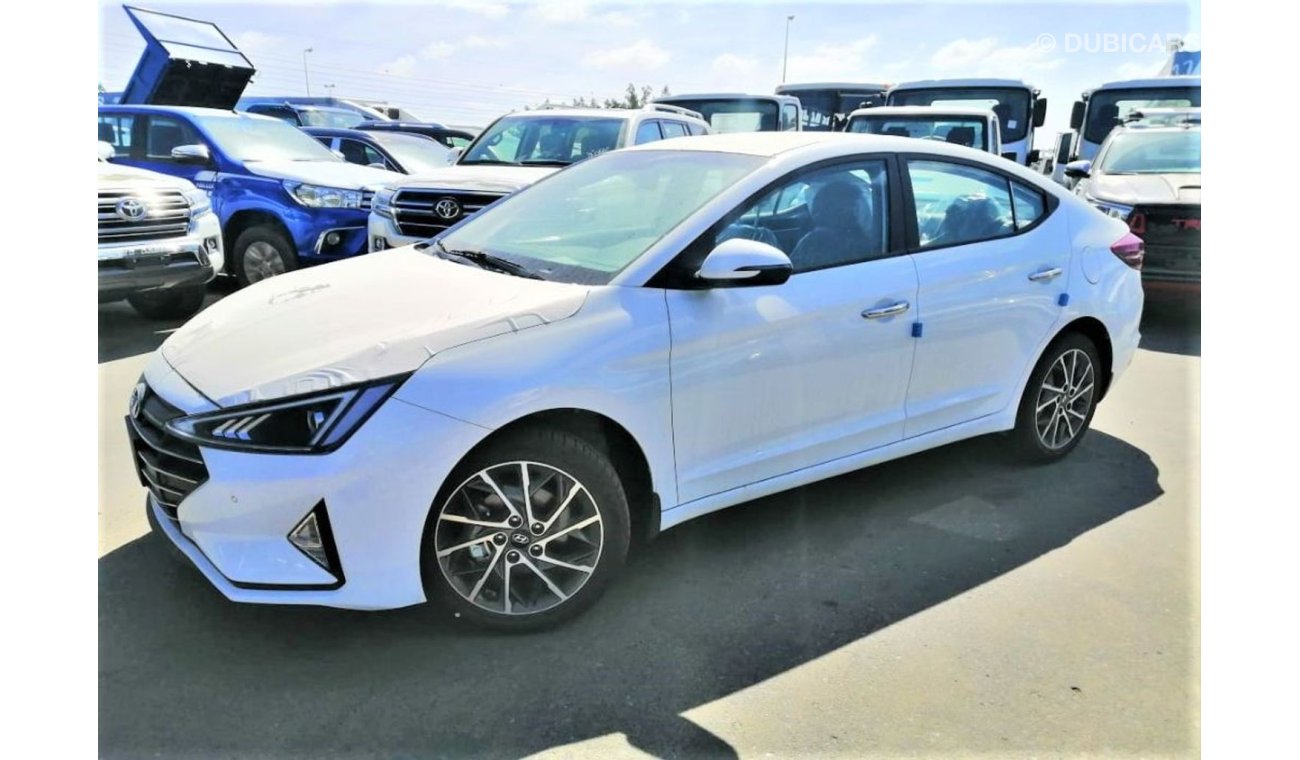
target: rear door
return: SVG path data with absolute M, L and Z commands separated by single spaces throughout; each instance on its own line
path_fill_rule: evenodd
M 1065 214 L 1054 214 L 1055 203 L 1051 196 L 1026 183 L 977 163 L 936 156 L 910 155 L 902 161 L 911 198 L 907 205 L 909 242 L 918 277 L 916 356 L 907 395 L 907 438 L 990 415 L 1019 400 L 1020 384 L 1040 345 L 1059 320 L 1069 272 L 1070 240 Z

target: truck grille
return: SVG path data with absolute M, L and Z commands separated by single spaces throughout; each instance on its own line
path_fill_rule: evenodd
M 179 191 L 171 190 L 143 193 L 124 190 L 112 191 L 100 191 L 98 195 L 98 240 L 100 244 L 155 240 L 183 236 L 188 233 L 190 217 L 190 206 L 184 195 Z M 133 218 L 128 212 L 133 208 L 141 209 L 138 217 Z M 135 201 L 138 205 L 123 203 L 127 201 Z
M 362 193 L 360 203 L 360 209 L 368 211 L 371 207 L 375 191 L 371 190 L 363 190 Z
M 1196 204 L 1182 205 L 1150 205 L 1136 208 L 1130 218 L 1130 224 L 1136 234 L 1144 240 L 1146 250 L 1143 266 L 1144 276 L 1193 281 L 1200 280 L 1200 236 L 1201 206 Z
M 392 203 L 395 222 L 401 235 L 413 237 L 430 237 L 474 214 L 502 198 L 506 194 L 490 193 L 471 193 L 455 191 L 421 190 L 401 190 L 396 193 Z M 451 207 L 443 205 L 441 214 L 438 207 L 444 200 L 454 203 L 454 213 L 447 214 Z
M 181 410 L 168 404 L 146 386 L 138 414 L 126 418 L 136 470 L 141 481 L 170 518 L 176 519 L 178 506 L 183 499 L 208 479 L 208 473 L 198 447 L 171 434 L 165 427 L 166 421 L 185 415 Z

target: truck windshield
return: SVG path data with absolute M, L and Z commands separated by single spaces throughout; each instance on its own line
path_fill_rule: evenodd
M 458 164 L 500 164 L 554 166 L 564 166 L 594 155 L 617 148 L 624 119 L 594 116 L 557 116 L 521 115 L 503 117 L 492 125 L 470 148 Z
M 1105 174 L 1162 174 L 1201 173 L 1201 135 L 1199 130 L 1153 131 L 1148 132 L 1137 130 L 1115 134 L 1100 161 L 1100 171 Z
M 853 117 L 846 128 L 847 132 L 890 135 L 943 141 L 987 151 L 989 148 L 984 120 L 972 117 L 942 116 L 878 116 L 868 115 Z
M 987 87 L 952 87 L 893 91 L 888 98 L 888 105 L 895 106 L 925 105 L 990 109 L 999 116 L 1002 139 L 1004 145 L 1022 140 L 1027 136 L 1030 125 L 1030 92 L 1026 89 L 1010 87 L 1005 88 Z
M 281 121 L 268 118 L 224 116 L 201 116 L 196 119 L 225 154 L 238 161 L 343 161 L 315 139 L 300 130 Z
M 802 128 L 806 131 L 831 131 L 834 127 L 834 120 L 837 115 L 846 115 L 866 104 L 870 106 L 881 105 L 884 101 L 879 91 L 849 91 L 833 89 L 823 90 L 800 90 L 787 93 L 795 95 L 800 101 L 803 112 L 803 123 Z
M 1199 87 L 1170 87 L 1166 88 L 1137 88 L 1094 91 L 1089 97 L 1083 135 L 1085 140 L 1092 143 L 1100 143 L 1117 124 L 1121 123 L 1131 111 L 1159 107 L 1200 107 L 1201 100 Z
M 709 124 L 713 133 L 733 133 L 767 131 L 779 131 L 781 127 L 779 122 L 780 110 L 775 100 L 729 98 L 707 99 L 670 98 L 657 101 L 699 112 Z
M 693 213 L 767 160 L 761 156 L 716 152 L 665 150 L 615 151 L 553 175 L 501 201 L 473 216 L 439 239 L 442 245 L 427 249 L 434 256 L 441 250 L 485 253 L 516 264 L 529 273 L 548 280 L 587 284 L 605 284 Z
M 369 134 L 371 138 L 389 152 L 408 173 L 420 173 L 447 166 L 450 150 L 433 139 L 417 135 L 376 131 Z

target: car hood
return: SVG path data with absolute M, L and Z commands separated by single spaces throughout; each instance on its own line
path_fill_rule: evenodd
M 98 184 L 100 188 L 117 187 L 145 188 L 150 189 L 162 188 L 193 189 L 193 184 L 187 180 L 155 172 L 128 166 L 98 161 Z
M 245 167 L 254 174 L 275 179 L 295 181 L 336 188 L 356 190 L 366 188 L 374 188 L 404 179 L 405 175 L 385 170 L 339 161 L 245 161 Z
M 280 275 L 237 292 L 208 307 L 169 337 L 160 350 L 168 363 L 194 387 L 219 406 L 284 397 L 412 371 L 440 351 L 460 345 L 565 319 L 578 311 L 590 289 L 585 286 L 526 279 L 440 259 L 409 246 Z
M 1088 193 L 1099 200 L 1108 200 L 1131 205 L 1146 203 L 1200 203 L 1201 175 L 1184 173 L 1174 174 L 1142 174 L 1118 175 L 1096 174 L 1089 180 Z
M 460 164 L 422 174 L 404 178 L 401 188 L 432 189 L 451 189 L 497 193 L 510 193 L 534 183 L 563 167 L 481 165 L 483 166 Z

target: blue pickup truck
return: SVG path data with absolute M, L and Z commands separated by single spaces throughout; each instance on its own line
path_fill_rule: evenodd
M 234 107 L 255 69 L 214 24 L 141 9 L 125 9 L 146 39 L 146 49 L 118 104 L 99 106 L 98 122 L 99 140 L 114 146 L 113 162 L 184 178 L 208 192 L 223 233 L 226 271 L 244 285 L 303 266 L 361 254 L 367 251 L 366 225 L 373 191 L 404 175 L 349 163 L 300 130 L 274 118 L 236 112 Z

